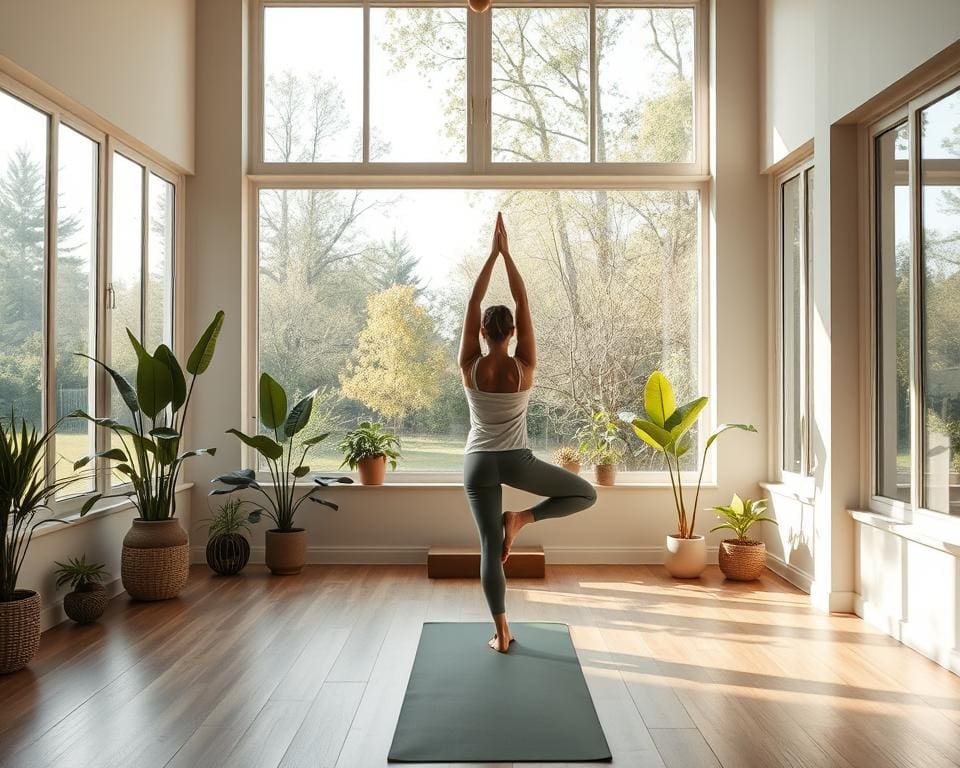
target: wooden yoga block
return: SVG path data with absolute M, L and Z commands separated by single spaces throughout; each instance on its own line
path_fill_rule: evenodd
M 453 548 L 431 547 L 428 553 L 427 564 L 427 574 L 429 578 L 479 578 L 480 562 L 480 549 L 470 548 Z M 541 546 L 534 547 L 514 547 L 504 567 L 505 575 L 509 578 L 545 578 L 545 556 Z

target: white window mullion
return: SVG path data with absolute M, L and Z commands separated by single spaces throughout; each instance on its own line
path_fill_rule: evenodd
M 597 162 L 597 135 L 598 119 L 597 110 L 598 78 L 598 66 L 596 36 L 596 4 L 592 1 L 589 10 L 589 55 L 590 77 L 589 100 L 589 158 L 592 163 Z
M 920 215 L 922 208 L 922 187 L 919 173 L 921 148 L 919 119 L 919 111 L 911 108 L 908 118 L 909 131 L 908 186 L 910 191 L 909 220 L 911 247 L 911 275 L 912 289 L 910 293 L 910 384 L 911 388 L 910 409 L 912 460 L 911 467 L 912 486 L 911 491 L 911 504 L 914 510 L 922 508 L 926 502 L 924 471 L 926 454 L 923 436 L 923 345 L 922 341 L 923 325 L 922 320 L 924 293 Z
M 55 112 L 48 118 L 46 227 L 43 288 L 43 295 L 41 393 L 42 400 L 41 423 L 44 430 L 50 429 L 56 420 L 56 341 L 55 337 L 56 285 L 56 259 L 58 220 L 57 189 L 59 114 Z M 56 447 L 55 440 L 47 443 L 45 451 L 45 472 L 48 477 L 55 477 Z
M 362 133 L 362 162 L 365 164 L 370 162 L 370 22 L 370 11 L 369 2 L 365 1 L 363 7 L 363 80 Z

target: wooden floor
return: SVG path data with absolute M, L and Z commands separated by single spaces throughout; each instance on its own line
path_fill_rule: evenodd
M 4 768 L 54 766 L 215 768 L 317 766 L 384 766 L 423 620 L 487 620 L 478 581 L 429 581 L 422 566 L 315 566 L 298 577 L 272 577 L 256 566 L 236 578 L 213 577 L 204 567 L 194 567 L 188 587 L 179 599 L 155 604 L 131 603 L 124 595 L 113 600 L 102 623 L 85 628 L 65 623 L 44 634 L 40 653 L 28 671 L 0 678 L 0 763 Z M 934 767 L 960 765 L 960 679 L 852 617 L 823 615 L 807 608 L 807 597 L 770 573 L 753 586 L 725 582 L 713 567 L 697 583 L 672 582 L 658 566 L 548 566 L 546 580 L 511 580 L 506 603 L 512 619 L 568 622 L 617 766 L 715 766 Z

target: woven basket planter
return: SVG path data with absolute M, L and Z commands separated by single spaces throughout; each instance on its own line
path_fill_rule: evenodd
M 721 542 L 718 555 L 719 567 L 727 578 L 740 581 L 750 581 L 758 579 L 762 573 L 765 565 L 765 559 L 766 549 L 763 541 L 728 539 Z
M 41 633 L 40 625 L 41 603 L 39 593 L 27 590 L 16 590 L 12 602 L 0 602 L 0 674 L 11 673 L 26 667 L 38 651 Z
M 98 584 L 79 588 L 65 596 L 63 600 L 64 611 L 69 618 L 80 624 L 87 624 L 98 620 L 103 614 L 107 606 L 108 599 L 105 587 Z
M 189 573 L 189 550 L 186 533 L 175 518 L 148 522 L 137 517 L 124 539 L 121 566 L 121 580 L 126 591 L 133 599 L 145 601 L 165 600 L 177 596 L 186 584 Z
M 206 560 L 210 568 L 218 574 L 227 576 L 238 574 L 247 564 L 250 554 L 250 547 L 246 538 L 238 533 L 231 534 L 217 535 L 210 538 L 206 546 Z

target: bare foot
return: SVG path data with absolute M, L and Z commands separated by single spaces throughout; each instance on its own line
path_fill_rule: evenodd
M 516 536 L 523 527 L 530 521 L 528 511 L 505 511 L 503 514 L 504 538 L 501 557 L 501 562 L 505 563 L 508 559 L 513 542 Z
M 509 650 L 509 646 L 515 639 L 508 633 L 504 635 L 504 639 L 502 640 L 500 634 L 495 634 L 488 642 L 489 647 L 501 653 L 507 653 Z

